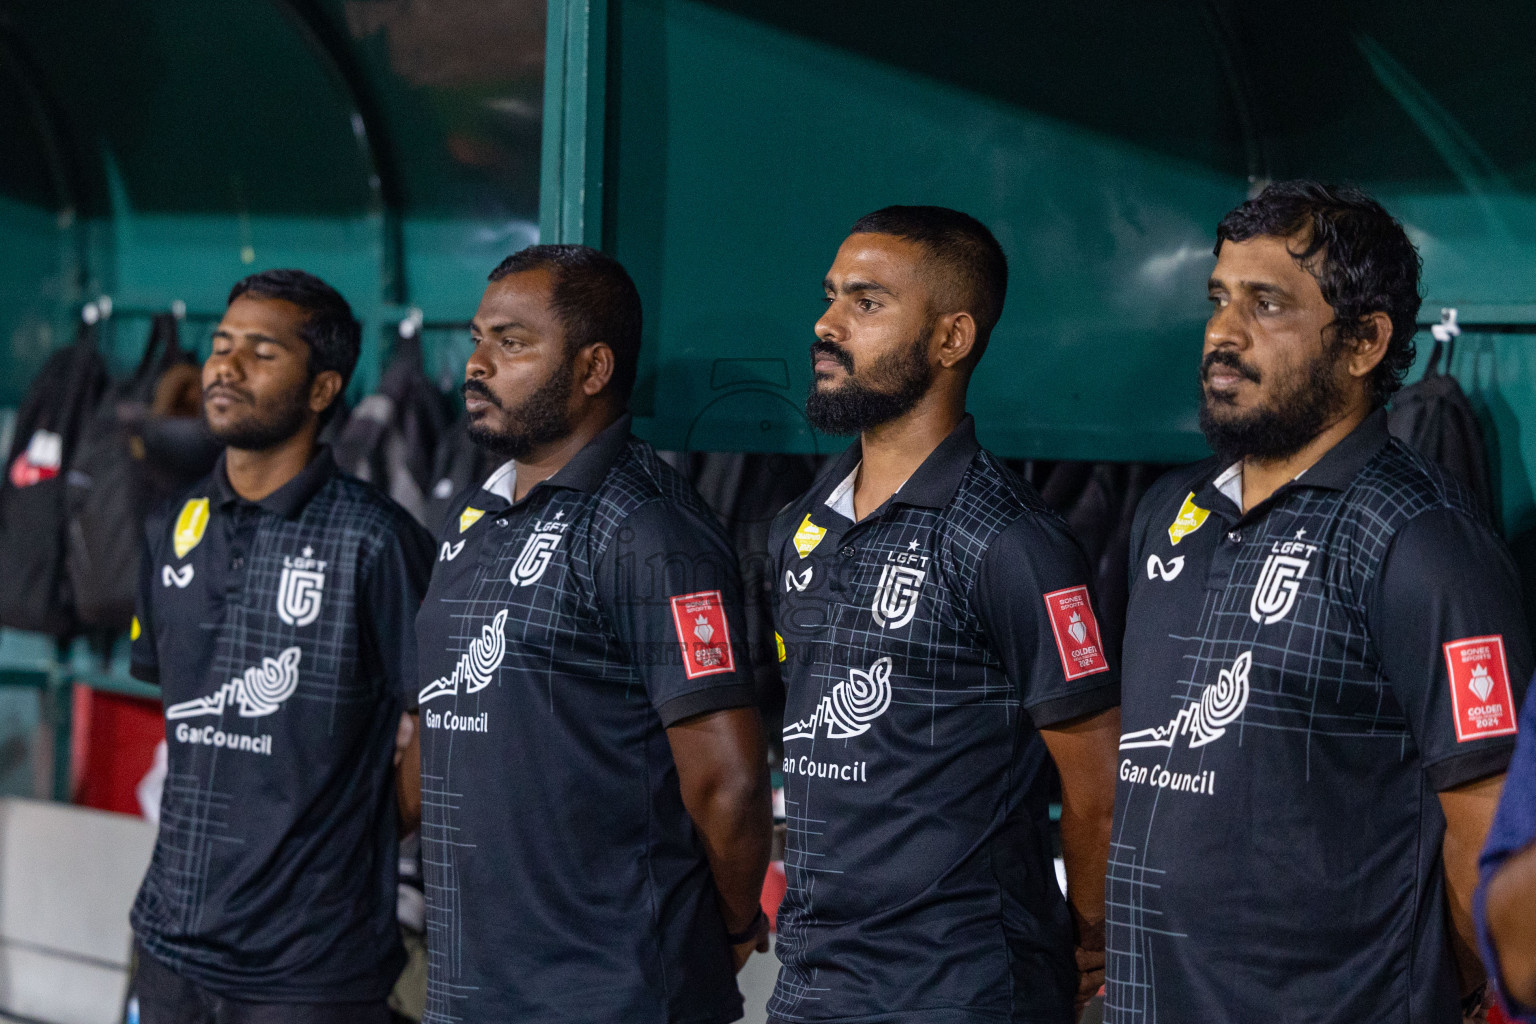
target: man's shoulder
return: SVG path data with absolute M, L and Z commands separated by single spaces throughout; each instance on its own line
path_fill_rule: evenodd
M 1486 521 L 1486 512 L 1464 487 L 1406 443 L 1392 437 L 1361 469 L 1346 489 L 1344 501 L 1347 508 L 1365 514 L 1369 519 L 1397 528 L 1427 511 L 1451 511 L 1465 514 L 1479 521 Z
M 1420 542 L 1434 543 L 1441 530 L 1456 520 L 1472 524 L 1473 531 L 1494 535 L 1488 513 L 1467 490 L 1405 443 L 1393 437 L 1367 462 L 1343 490 L 1336 513 L 1334 536 L 1340 551 L 1348 552 L 1353 574 L 1363 581 L 1375 576 L 1411 523 L 1419 523 L 1430 532 L 1418 534 Z M 1461 535 L 1454 528 L 1447 536 Z
M 984 448 L 976 452 L 943 513 L 949 532 L 964 540 L 964 546 L 983 553 L 993 540 L 1004 531 L 1022 524 L 1021 529 L 1070 533 L 1065 519 L 1048 505 L 1034 486 L 1014 472 L 1000 459 Z
M 337 471 L 316 493 L 305 508 L 305 515 L 320 518 L 329 526 L 358 534 L 366 541 L 370 538 L 380 547 L 388 538 L 403 535 L 426 537 L 425 528 L 401 506 L 373 484 Z
M 597 492 L 593 516 L 593 528 L 599 533 L 611 531 L 643 509 L 650 516 L 676 516 L 694 526 L 700 526 L 714 533 L 722 533 L 715 515 L 684 474 L 666 462 L 648 442 L 632 437 L 607 473 Z

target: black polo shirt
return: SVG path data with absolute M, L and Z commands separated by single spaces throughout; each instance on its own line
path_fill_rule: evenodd
M 861 456 L 857 442 L 829 466 L 809 492 L 779 513 L 770 534 L 786 702 L 784 752 L 788 890 L 779 912 L 777 953 L 784 964 L 768 1010 L 774 1020 L 864 1022 L 1068 1021 L 1076 983 L 1069 914 L 1054 874 L 1047 811 L 1048 753 L 1036 730 L 1116 705 L 1119 683 L 1098 634 L 1085 557 L 1063 521 L 977 442 L 968 416 L 888 502 L 856 524 L 851 519 L 851 488 Z
M 755 703 L 742 637 L 741 593 L 732 546 L 690 485 L 630 433 L 627 414 L 590 442 L 565 467 L 514 504 L 515 466 L 510 462 L 458 501 L 441 535 L 429 594 L 418 619 L 423 815 L 429 961 L 426 1024 L 477 1021 L 721 1024 L 739 1018 L 742 1006 L 713 880 L 700 839 L 684 807 L 666 729 L 693 715 Z
M 1389 433 L 1379 410 L 1307 471 L 1245 514 L 1223 489 L 1241 488 L 1234 472 L 1210 461 L 1166 475 L 1141 501 L 1134 526 L 1117 803 L 1108 884 L 1108 1022 L 1287 1019 L 1326 1024 L 1458 1020 L 1457 985 L 1447 947 L 1441 843 L 1445 825 L 1436 792 L 1503 771 L 1514 741 L 1516 709 L 1533 666 L 1515 570 L 1506 551 L 1466 494 Z
M 162 689 L 169 759 L 157 844 L 130 920 L 145 950 L 179 975 L 232 998 L 263 1002 L 349 1002 L 383 998 L 404 963 L 395 926 L 397 832 L 392 763 L 396 730 L 416 668 L 411 624 L 425 590 L 431 555 L 430 538 L 399 507 L 369 485 L 340 474 L 324 448 L 298 476 L 260 502 L 245 502 L 229 487 L 222 455 L 212 474 L 148 520 L 131 654 L 132 674 Z

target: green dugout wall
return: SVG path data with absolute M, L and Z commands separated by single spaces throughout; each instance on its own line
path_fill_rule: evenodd
M 146 313 L 180 298 L 194 312 L 217 312 L 229 283 L 256 268 L 301 264 L 341 286 L 369 327 L 357 392 L 376 380 L 395 322 L 414 306 L 434 325 L 465 320 L 496 260 L 537 237 L 602 244 L 630 266 L 647 306 L 646 360 L 636 401 L 641 430 L 666 448 L 825 451 L 843 443 L 812 435 L 799 412 L 821 277 L 851 220 L 887 202 L 933 202 L 963 207 L 992 226 L 1013 260 L 1008 308 L 972 391 L 983 440 L 1007 456 L 1175 461 L 1204 454 L 1194 423 L 1194 377 L 1213 224 L 1258 181 L 1299 174 L 1353 180 L 1376 192 L 1407 223 L 1425 258 L 1426 320 L 1448 305 L 1476 324 L 1536 325 L 1536 69 L 1522 51 L 1536 24 L 1527 5 L 1384 2 L 951 3 L 781 0 L 360 0 L 0 0 L 0 404 L 15 404 L 44 353 L 67 337 L 81 302 L 107 292 L 118 304 L 107 339 L 120 366 L 138 354 Z M 1454 366 L 1490 426 L 1506 527 L 1519 538 L 1533 527 L 1533 334 L 1485 333 L 1464 337 Z M 426 334 L 433 372 L 452 378 L 464 354 L 463 334 L 443 326 Z

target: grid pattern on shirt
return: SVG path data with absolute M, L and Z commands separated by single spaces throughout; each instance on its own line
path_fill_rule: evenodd
M 1404 713 L 1383 671 L 1367 627 L 1367 600 L 1395 534 L 1414 517 L 1434 509 L 1451 509 L 1482 518 L 1465 493 L 1400 442 L 1390 440 L 1343 491 L 1297 488 L 1279 500 L 1261 521 L 1247 524 L 1242 531 L 1257 536 L 1241 547 L 1224 588 L 1207 589 L 1187 632 L 1168 633 L 1168 641 L 1183 652 L 1184 673 L 1167 690 L 1169 719 L 1193 704 L 1246 651 L 1253 655 L 1246 709 L 1218 742 L 1241 746 L 1251 730 L 1284 735 L 1303 758 L 1302 779 L 1310 780 L 1343 744 L 1378 759 L 1412 765 L 1418 755 Z M 1106 1024 L 1153 1024 L 1161 1019 L 1156 1002 L 1156 941 L 1187 939 L 1160 908 L 1159 894 L 1171 869 L 1196 870 L 1196 866 L 1158 862 L 1154 829 L 1160 802 L 1175 797 L 1166 790 L 1120 782 L 1108 872 Z M 1274 626 L 1254 622 L 1249 602 L 1275 544 L 1294 540 L 1318 545 L 1290 612 Z M 1136 666 L 1128 660 L 1125 692 L 1168 684 L 1135 677 Z M 1167 522 L 1152 519 L 1146 529 L 1161 532 Z M 1138 576 L 1134 590 L 1159 584 Z M 1177 743 L 1161 766 L 1172 767 Z
M 174 970 L 210 954 L 182 938 L 196 935 L 209 924 L 205 918 L 210 887 L 221 881 L 210 870 L 220 859 L 219 849 L 246 846 L 238 816 L 264 768 L 286 774 L 272 759 L 312 761 L 345 726 L 343 717 L 379 702 L 379 683 L 360 672 L 356 588 L 390 533 L 400 528 L 402 514 L 369 487 L 335 475 L 314 494 L 299 515 L 291 519 L 249 506 L 231 514 L 257 517 L 252 550 L 248 554 L 244 590 L 222 603 L 222 620 L 175 627 L 215 632 L 213 659 L 201 681 L 161 678 L 167 704 L 218 692 L 222 686 L 291 646 L 300 648 L 297 689 L 273 714 L 243 719 L 232 700 L 217 719 L 192 719 L 199 727 L 212 720 L 225 733 L 271 734 L 272 755 L 169 741 L 169 770 L 158 836 L 150 867 L 131 914 L 134 930 L 149 951 Z M 318 618 L 303 628 L 283 621 L 276 607 L 286 558 L 309 557 L 326 562 Z
M 967 716 L 977 744 L 997 743 L 997 762 L 1006 761 L 1018 723 L 1021 697 L 992 649 L 970 600 L 987 550 L 1000 533 L 1023 516 L 1058 517 L 986 451 L 977 452 L 949 504 L 939 509 L 898 504 L 857 537 L 858 557 L 841 593 L 830 598 L 823 627 L 800 631 L 783 621 L 779 626 L 790 652 L 785 682 L 802 697 L 792 695 L 785 723 L 818 703 L 855 670 L 868 670 L 879 658 L 891 658 L 892 709 L 876 725 L 888 728 L 898 706 L 925 712 L 926 716 L 903 715 L 903 723 L 919 727 L 908 739 L 932 747 L 953 739 L 957 711 Z M 788 838 L 785 863 L 788 890 L 779 910 L 776 952 L 783 966 L 767 1012 L 788 1022 L 820 1018 L 816 1005 L 829 992 L 818 967 L 819 889 L 868 883 L 842 881 L 845 859 L 838 854 L 853 838 L 837 806 L 841 795 L 836 781 L 791 775 L 786 781 L 785 804 Z M 926 554 L 931 557 L 916 611 L 907 627 L 884 629 L 871 616 L 871 605 L 889 556 Z M 807 510 L 815 517 L 817 505 L 802 501 L 780 516 L 770 548 L 779 558 L 777 578 L 800 563 L 787 539 Z M 868 733 L 851 741 L 832 739 L 819 730 L 811 739 L 798 741 L 785 755 L 822 759 L 822 747 L 844 753 L 848 743 L 874 740 Z
M 492 552 L 458 593 L 440 592 L 436 576 L 427 600 L 442 605 L 454 626 L 446 636 L 420 636 L 420 649 L 439 648 L 457 658 L 502 609 L 507 609 L 506 654 L 487 690 L 423 704 L 423 714 L 448 708 L 463 717 L 481 714 L 502 686 L 537 687 L 552 709 L 562 682 L 574 677 L 609 684 L 629 697 L 644 686 L 640 671 L 619 642 L 597 599 L 597 565 L 607 549 L 621 536 L 626 519 L 645 504 L 658 501 L 686 509 L 704 523 L 712 522 L 712 514 L 682 478 L 659 461 L 648 445 L 631 440 L 594 494 L 556 487 L 503 517 L 491 516 L 471 529 L 486 532 L 481 543 Z M 482 993 L 476 969 L 498 959 L 498 951 L 466 921 L 466 901 L 509 884 L 493 851 L 483 851 L 463 837 L 470 823 L 501 812 L 511 794 L 488 790 L 474 773 L 484 767 L 456 752 L 462 733 L 424 731 L 422 750 L 422 853 L 427 911 L 428 987 L 423 1024 L 458 1024 L 463 1021 L 492 1019 L 498 1012 L 495 994 Z M 512 586 L 509 575 L 530 535 L 551 522 L 569 524 L 544 573 L 530 586 Z M 554 827 L 530 820 L 530 828 Z

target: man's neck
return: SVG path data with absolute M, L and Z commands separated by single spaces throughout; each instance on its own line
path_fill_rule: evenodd
M 854 489 L 855 520 L 860 521 L 889 500 L 956 427 L 964 416 L 963 401 L 947 401 L 931 393 L 901 417 L 865 431 L 861 435 L 861 458 Z
M 1372 410 L 1368 402 L 1361 402 L 1352 407 L 1320 432 L 1298 452 L 1285 458 L 1272 460 L 1258 460 L 1246 456 L 1242 461 L 1242 509 L 1244 513 L 1265 501 L 1286 483 L 1296 478 L 1314 465 L 1328 452 L 1360 425 Z
M 318 448 L 315 428 L 312 423 L 275 447 L 263 450 L 249 450 L 230 447 L 225 450 L 225 471 L 231 488 L 243 499 L 250 502 L 260 501 L 285 485 L 302 472 L 314 456 Z
M 525 458 L 516 460 L 514 502 L 520 501 L 538 484 L 558 473 L 596 436 L 619 419 L 624 410 L 605 406 L 580 419 L 570 434 L 535 451 Z

